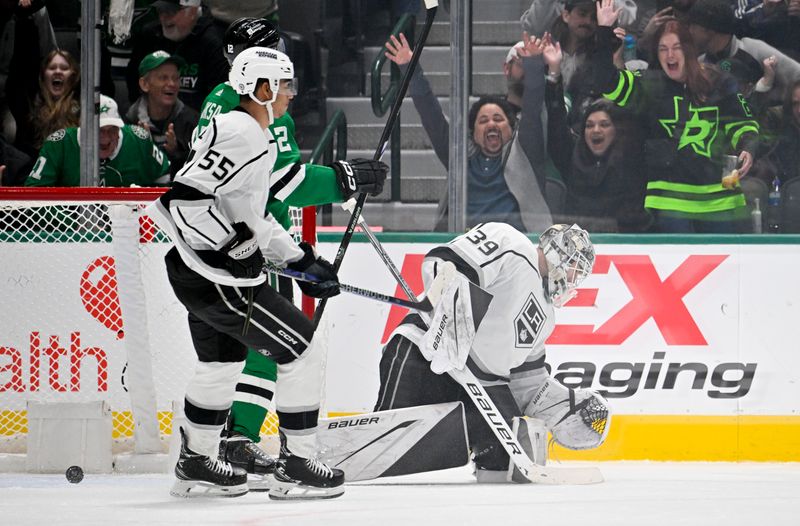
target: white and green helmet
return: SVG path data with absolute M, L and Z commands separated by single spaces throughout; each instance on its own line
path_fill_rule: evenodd
M 591 272 L 595 259 L 595 251 L 588 233 L 577 225 L 557 224 L 545 230 L 541 235 L 539 241 L 539 246 L 543 252 L 547 265 L 547 291 L 555 306 L 560 307 L 577 294 L 575 289 Z
M 255 102 L 267 106 L 272 119 L 272 104 L 279 93 L 281 80 L 291 80 L 294 86 L 294 72 L 293 63 L 286 54 L 270 48 L 262 47 L 252 47 L 242 51 L 234 58 L 229 75 L 229 81 L 235 92 L 240 95 L 249 95 Z M 265 101 L 261 101 L 255 98 L 253 94 L 260 79 L 268 80 L 272 95 L 272 99 Z

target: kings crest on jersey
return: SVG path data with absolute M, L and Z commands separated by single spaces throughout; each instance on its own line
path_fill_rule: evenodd
M 531 349 L 537 337 L 542 333 L 542 329 L 547 319 L 545 312 L 532 292 L 514 321 L 514 327 L 516 331 L 516 341 L 515 343 L 517 347 Z
M 265 258 L 279 265 L 298 258 L 302 253 L 285 230 L 265 211 L 269 194 L 270 176 L 277 154 L 275 140 L 269 130 L 265 130 L 245 111 L 234 111 L 216 116 L 195 142 L 186 164 L 177 175 L 171 190 L 148 207 L 148 213 L 158 225 L 169 233 L 183 260 L 189 267 L 211 281 L 224 285 L 253 286 L 266 280 L 264 274 L 252 279 L 235 278 L 226 270 L 213 265 L 205 255 L 218 250 L 234 237 L 232 223 L 245 222 L 254 233 Z
M 491 294 L 496 300 L 492 302 L 475 336 L 469 356 L 476 366 L 485 373 L 507 379 L 513 369 L 527 362 L 537 360 L 545 354 L 544 341 L 554 328 L 554 308 L 545 291 L 539 266 L 537 246 L 512 226 L 502 223 L 485 223 L 456 238 L 449 243 L 432 249 L 425 257 L 422 267 L 423 279 L 427 289 L 437 272 L 437 268 L 446 261 L 452 262 L 459 272 Z M 419 345 L 424 332 L 417 316 L 416 325 L 408 318 L 395 330 Z

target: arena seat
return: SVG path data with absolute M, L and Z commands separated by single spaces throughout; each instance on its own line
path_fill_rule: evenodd
M 781 216 L 782 220 L 781 233 L 800 233 L 800 177 L 795 177 L 784 183 L 781 188 Z

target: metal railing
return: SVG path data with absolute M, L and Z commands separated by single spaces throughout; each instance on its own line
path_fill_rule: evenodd
M 373 63 L 371 70 L 371 100 L 373 112 L 377 117 L 381 117 L 389 110 L 397 96 L 401 80 L 400 68 L 390 60 L 390 82 L 386 92 L 382 93 L 382 70 L 388 60 L 384 54 L 387 50 L 384 44 L 379 52 Z M 391 156 L 390 164 L 391 168 L 391 174 L 390 201 L 397 201 L 401 200 L 401 133 L 400 118 L 399 114 L 392 131 L 390 144 Z M 413 34 L 416 20 L 413 15 L 406 13 L 396 23 L 391 33 L 396 37 L 402 32 L 406 35 L 409 41 L 413 43 Z
M 314 149 L 312 151 L 308 162 L 312 164 L 330 164 L 336 159 L 346 159 L 347 155 L 347 122 L 346 117 L 343 111 L 339 108 L 330 119 Z M 329 227 L 332 223 L 332 206 L 329 204 L 321 206 L 322 224 Z M 334 157 L 334 139 L 335 141 L 336 154 Z

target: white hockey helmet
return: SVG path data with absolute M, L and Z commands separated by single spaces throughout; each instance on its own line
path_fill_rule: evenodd
M 294 71 L 293 64 L 287 55 L 279 51 L 265 47 L 252 47 L 242 51 L 234 58 L 229 75 L 229 82 L 238 95 L 248 95 L 256 102 L 267 107 L 272 120 L 272 104 L 276 99 L 281 86 L 281 80 L 291 80 L 294 88 Z M 265 101 L 259 101 L 253 94 L 260 79 L 268 80 L 272 95 L 272 99 Z
M 547 265 L 547 291 L 555 306 L 561 307 L 577 293 L 575 289 L 591 272 L 595 259 L 595 252 L 588 233 L 577 225 L 556 224 L 545 230 L 541 235 L 539 241 L 539 247 L 543 252 Z

